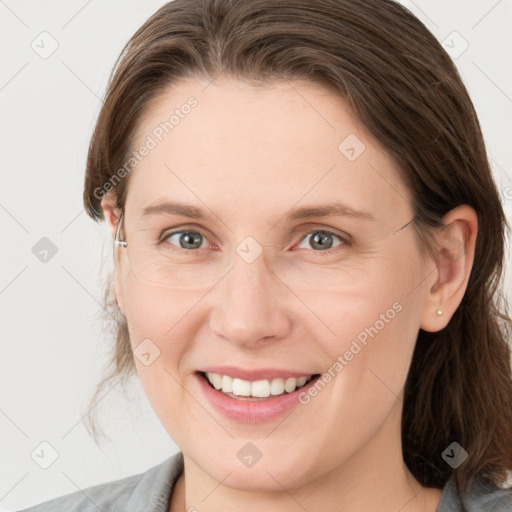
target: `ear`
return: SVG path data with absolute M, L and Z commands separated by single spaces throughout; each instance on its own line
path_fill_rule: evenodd
M 466 290 L 474 259 L 475 250 L 478 227 L 478 220 L 475 210 L 467 205 L 461 205 L 448 212 L 442 219 L 446 227 L 439 230 L 435 235 L 438 246 L 438 252 L 434 262 L 435 267 L 427 281 L 428 285 L 420 319 L 420 328 L 429 332 L 437 332 L 445 327 L 460 304 Z
M 121 212 L 117 205 L 117 197 L 113 191 L 109 191 L 102 197 L 101 202 L 101 206 L 104 216 L 106 223 L 114 238 L 116 233 L 118 220 Z
M 105 220 L 109 229 L 112 234 L 112 239 L 114 239 L 116 234 L 118 224 L 121 211 L 117 206 L 117 197 L 113 191 L 108 191 L 103 197 L 101 201 L 101 208 L 102 208 Z M 119 259 L 114 258 L 115 268 L 115 279 L 114 279 L 116 298 L 122 313 L 125 315 L 124 310 L 124 297 L 122 284 L 120 276 Z

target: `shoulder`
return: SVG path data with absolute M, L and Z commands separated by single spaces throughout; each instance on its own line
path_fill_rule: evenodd
M 508 512 L 512 511 L 512 489 L 503 489 L 497 486 L 487 478 L 481 477 L 474 485 L 470 493 L 465 495 L 461 493 L 461 500 L 465 507 L 470 510 L 489 512 Z
M 461 493 L 457 487 L 453 477 L 448 481 L 443 490 L 443 494 L 437 512 L 508 512 L 512 511 L 512 489 L 504 489 L 497 486 L 490 480 L 484 476 L 480 476 L 475 481 L 467 493 Z
M 157 465 L 152 467 L 144 472 L 121 479 L 89 487 L 39 504 L 18 512 L 95 512 L 100 511 L 107 512 L 123 510 L 125 512 L 139 512 L 143 510 L 150 512 L 165 512 L 175 483 L 183 470 L 183 457 L 181 451 Z

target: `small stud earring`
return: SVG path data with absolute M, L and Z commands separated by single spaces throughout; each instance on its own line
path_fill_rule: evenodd
M 441 316 L 443 313 L 443 311 L 439 309 L 436 310 L 436 315 L 439 316 Z

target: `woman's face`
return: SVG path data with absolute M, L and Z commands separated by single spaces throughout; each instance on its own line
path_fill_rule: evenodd
M 229 486 L 250 489 L 278 489 L 301 485 L 357 459 L 371 464 L 375 453 L 400 450 L 400 419 L 403 389 L 425 305 L 425 296 L 433 281 L 418 249 L 413 223 L 404 227 L 414 216 L 410 196 L 385 149 L 358 123 L 338 96 L 316 84 L 296 81 L 256 87 L 226 78 L 210 83 L 196 79 L 183 81 L 156 101 L 139 124 L 133 148 L 140 157 L 130 177 L 123 224 L 127 248 L 120 248 L 116 282 L 117 299 L 126 317 L 140 381 L 160 421 L 188 459 L 210 477 Z M 202 218 L 189 217 L 170 208 L 151 208 L 164 203 L 181 203 L 203 212 Z M 236 379 L 232 393 L 214 389 L 203 377 L 206 371 L 227 377 L 210 376 L 217 387 Z M 293 393 L 293 377 L 318 376 Z M 341 209 L 320 215 L 300 209 L 324 209 L 336 203 Z M 243 397 L 249 391 L 261 397 Z

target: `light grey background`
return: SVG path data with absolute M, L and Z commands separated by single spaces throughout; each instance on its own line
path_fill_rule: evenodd
M 0 277 L 0 324 L 2 339 L 0 366 L 0 511 L 14 510 L 92 485 L 140 472 L 172 455 L 178 450 L 155 416 L 137 383 L 128 402 L 116 388 L 102 400 L 104 423 L 114 440 L 97 447 L 82 426 L 83 408 L 100 378 L 111 340 L 101 332 L 100 318 L 103 288 L 100 273 L 102 260 L 110 268 L 109 235 L 104 225 L 96 225 L 82 210 L 82 190 L 87 148 L 109 74 L 117 55 L 132 34 L 164 1 L 88 0 L 58 1 L 0 0 L 0 46 L 2 53 L 0 72 L 1 129 L 0 146 L 1 163 L 0 216 L 2 235 Z M 512 96 L 512 72 L 510 64 L 512 0 L 403 1 L 450 49 L 479 114 L 494 171 L 510 220 L 512 207 L 511 152 Z M 31 250 L 45 236 L 57 247 L 57 253 L 43 264 Z M 52 449 L 39 443 L 49 443 L 59 456 L 47 470 L 37 465 L 51 462 Z M 54 43 L 59 46 L 51 56 L 40 54 L 51 50 Z M 506 290 L 512 289 L 507 276 Z

